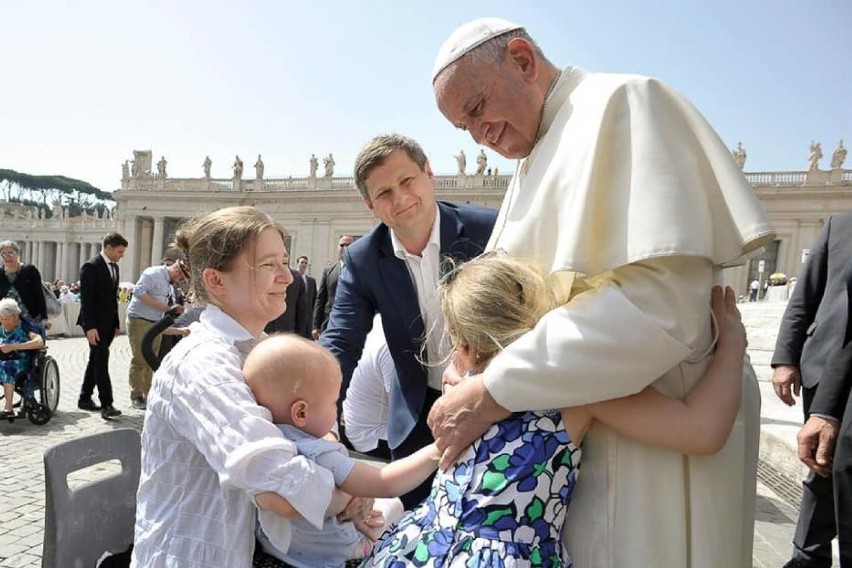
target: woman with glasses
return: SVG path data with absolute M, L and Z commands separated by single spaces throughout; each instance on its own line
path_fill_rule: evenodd
M 44 326 L 48 321 L 47 309 L 42 290 L 42 280 L 40 272 L 34 265 L 22 263 L 20 259 L 20 249 L 16 242 L 10 240 L 0 241 L 0 253 L 4 265 L 0 269 L 0 298 L 13 298 L 20 306 L 22 315 L 27 316 Z

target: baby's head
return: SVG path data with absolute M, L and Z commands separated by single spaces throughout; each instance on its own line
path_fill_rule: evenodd
M 337 403 L 342 379 L 339 364 L 333 355 L 318 344 L 291 334 L 278 334 L 261 341 L 249 354 L 244 364 L 243 373 L 258 403 L 271 411 L 274 423 L 291 425 L 315 437 L 322 437 L 329 432 L 337 419 Z
M 533 328 L 541 317 L 553 308 L 555 304 L 546 272 L 532 262 L 500 254 L 491 254 L 475 258 L 463 264 L 445 276 L 439 290 L 447 333 L 457 353 L 466 367 L 460 371 L 482 372 L 494 355 L 516 339 Z

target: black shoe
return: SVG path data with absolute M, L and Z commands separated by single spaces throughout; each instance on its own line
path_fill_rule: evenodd
M 101 407 L 97 405 L 90 399 L 82 399 L 82 398 L 78 400 L 78 409 L 89 411 L 100 411 Z
M 135 398 L 132 398 L 131 403 L 133 408 L 139 410 L 146 410 L 146 402 L 144 398 L 139 397 Z
M 103 407 L 101 411 L 101 415 L 103 419 L 108 420 L 114 417 L 121 416 L 122 412 L 114 407 L 114 406 L 110 404 Z
M 812 562 L 798 557 L 794 557 L 783 566 L 783 568 L 818 568 L 822 566 L 826 566 L 830 568 L 831 564 L 830 561 L 826 565 L 824 561 L 814 561 Z

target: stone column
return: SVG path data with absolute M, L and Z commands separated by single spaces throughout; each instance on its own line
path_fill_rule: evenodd
M 137 253 L 140 249 L 140 244 L 138 241 L 138 219 L 136 215 L 128 214 L 123 216 L 123 218 L 119 225 L 121 233 L 129 242 L 122 264 L 122 280 L 135 281 L 137 276 L 135 269 L 137 265 Z
M 155 217 L 154 222 L 151 253 L 151 261 L 148 266 L 158 265 L 163 255 L 164 249 L 163 241 L 164 239 L 164 229 L 165 219 L 162 217 Z
M 56 241 L 55 246 L 55 252 L 54 263 L 55 269 L 54 276 L 54 280 L 58 278 L 64 278 L 65 257 L 64 253 L 65 244 L 64 242 Z
M 58 278 L 62 278 L 62 260 L 63 245 L 66 243 L 61 243 L 58 241 L 53 242 L 53 276 L 49 279 L 54 280 Z
M 57 272 L 57 277 L 66 280 L 68 277 L 69 267 L 69 251 L 70 247 L 68 242 L 62 241 L 64 242 L 59 243 L 59 251 L 58 255 L 59 259 L 59 269 Z
M 46 259 L 46 251 L 45 247 L 46 243 L 42 240 L 38 240 L 36 259 L 34 263 L 40 270 L 44 270 L 46 268 L 42 265 Z

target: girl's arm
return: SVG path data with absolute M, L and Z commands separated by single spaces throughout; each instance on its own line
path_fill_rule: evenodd
M 636 395 L 595 404 L 586 407 L 593 418 L 599 420 L 623 435 L 645 443 L 693 455 L 710 455 L 719 451 L 726 442 L 740 405 L 742 382 L 743 361 L 746 345 L 746 338 L 733 290 L 714 287 L 712 293 L 712 309 L 716 317 L 719 335 L 716 352 L 706 373 L 683 400 L 663 395 L 649 386 Z
M 429 477 L 437 468 L 439 453 L 435 444 L 430 444 L 411 455 L 399 460 L 394 461 L 380 468 L 358 461 L 350 474 L 340 486 L 345 492 L 362 497 L 398 497 L 414 489 Z

